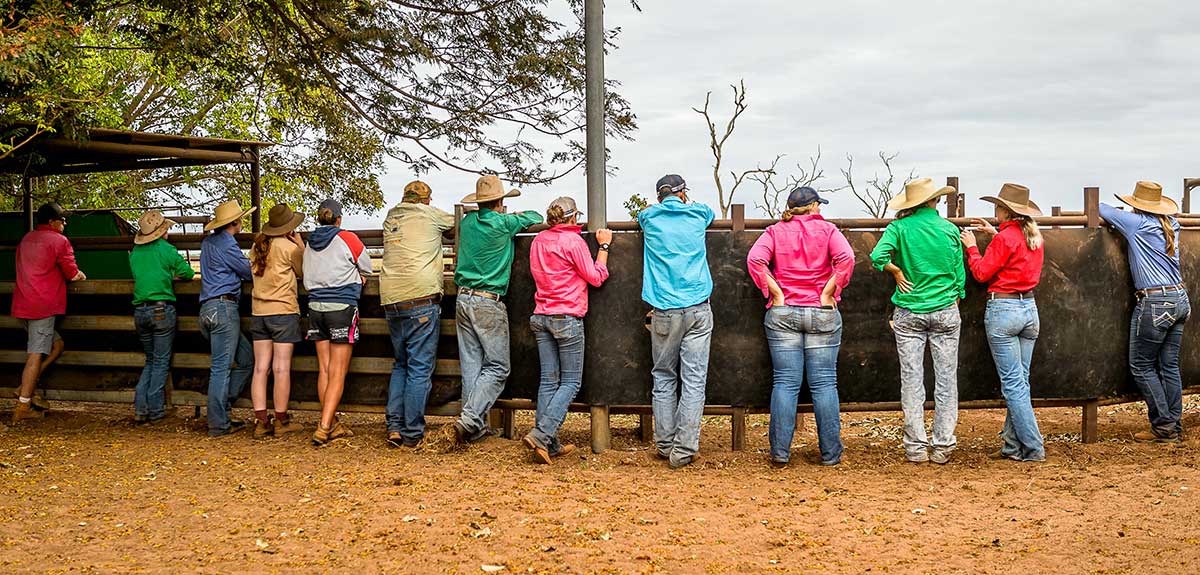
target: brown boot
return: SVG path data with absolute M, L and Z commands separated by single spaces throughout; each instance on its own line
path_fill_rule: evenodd
M 329 433 L 330 440 L 353 437 L 354 435 L 353 431 L 347 426 L 339 420 L 335 419 L 333 426 Z
M 256 419 L 255 422 L 255 426 L 253 432 L 253 438 L 257 440 L 259 439 L 263 439 L 272 435 L 274 430 L 270 422 Z
M 297 432 L 302 430 L 303 426 L 293 421 L 289 418 L 282 422 L 279 418 L 274 419 L 273 428 L 273 433 L 275 437 L 280 437 L 288 433 Z
M 44 417 L 44 412 L 36 410 L 32 407 L 31 403 L 24 403 L 18 402 L 13 414 L 12 422 L 17 425 L 21 420 L 32 419 L 39 419 Z
M 566 456 L 572 453 L 576 450 L 576 446 L 570 443 L 566 443 L 561 445 L 559 451 L 550 455 L 553 457 L 556 458 Z
M 1167 443 L 1180 443 L 1180 438 L 1178 434 L 1170 436 L 1160 436 L 1150 431 L 1141 431 L 1136 433 L 1135 433 L 1133 437 L 1135 441 L 1142 442 Z

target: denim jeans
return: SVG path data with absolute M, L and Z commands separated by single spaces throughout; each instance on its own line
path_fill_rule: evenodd
M 209 434 L 215 436 L 227 433 L 230 427 L 229 409 L 252 376 L 254 360 L 251 344 L 241 332 L 237 302 L 216 298 L 202 303 L 199 313 L 199 325 L 201 334 L 210 342 L 211 360 L 210 378 L 207 394 L 207 413 Z
M 486 416 L 503 389 L 510 370 L 509 326 L 506 305 L 502 302 L 475 295 L 459 294 L 456 299 L 456 321 L 462 382 L 462 411 L 458 422 L 469 432 L 471 440 L 483 437 L 489 430 Z
M 562 450 L 557 433 L 566 418 L 569 406 L 581 387 L 585 344 L 583 318 L 568 316 L 552 316 L 535 314 L 530 317 L 530 325 L 537 341 L 540 363 L 540 381 L 535 416 L 535 428 L 529 433 L 552 455 Z
M 927 458 L 930 447 L 936 452 L 948 455 L 956 446 L 955 430 L 957 422 L 958 400 L 957 377 L 958 349 L 961 321 L 957 304 L 929 313 L 918 314 L 903 308 L 896 308 L 892 320 L 900 363 L 901 389 L 901 401 L 905 422 L 903 443 L 907 458 L 917 460 Z M 935 378 L 934 394 L 935 408 L 932 429 L 932 445 L 927 437 L 924 420 L 924 404 L 926 396 L 924 381 L 924 358 L 927 343 L 932 355 Z
M 146 362 L 135 390 L 135 416 L 139 419 L 159 419 L 165 416 L 165 388 L 172 356 L 172 348 L 176 330 L 176 309 L 172 302 L 165 302 L 159 305 L 139 306 L 134 309 L 134 324 L 146 357 Z
M 1190 314 L 1190 303 L 1186 291 L 1144 295 L 1136 304 L 1131 320 L 1130 335 L 1129 364 L 1136 384 L 1145 398 L 1152 431 L 1160 437 L 1173 437 L 1182 432 L 1182 385 L 1179 356 L 1184 325 Z
M 837 360 L 842 334 L 842 319 L 838 310 L 809 307 L 774 306 L 765 313 L 764 324 L 774 372 L 774 381 L 770 404 L 771 413 L 769 434 L 771 458 L 782 463 L 789 461 L 796 420 L 798 397 L 806 373 L 812 398 L 822 463 L 835 464 L 840 461 L 843 449 L 840 437 L 839 397 L 837 387 Z
M 710 345 L 713 328 L 713 316 L 708 302 L 684 308 L 665 310 L 654 309 L 652 313 L 651 342 L 653 366 L 652 409 L 655 422 L 655 442 L 659 453 L 668 457 L 672 464 L 685 464 L 698 452 L 701 420 L 704 406 Z
M 1033 351 L 1041 326 L 1035 301 L 1031 299 L 994 299 L 987 302 L 985 317 L 985 328 L 991 353 L 1001 382 L 1002 394 L 1007 404 L 1007 412 L 1002 437 L 1001 454 L 1012 459 L 1041 461 L 1045 456 L 1043 440 L 1031 405 L 1030 366 Z
M 423 438 L 425 431 L 425 409 L 436 361 L 436 353 L 440 330 L 441 307 L 433 303 L 404 310 L 385 310 L 395 359 L 390 379 L 386 415 L 387 432 L 400 432 L 404 441 L 415 442 Z

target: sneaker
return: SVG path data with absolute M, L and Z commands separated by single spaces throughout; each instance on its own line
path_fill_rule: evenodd
M 282 422 L 278 419 L 273 419 L 273 435 L 276 437 L 280 437 L 289 433 L 297 432 L 302 430 L 303 426 L 288 418 L 286 422 Z
M 698 456 L 694 455 L 677 460 L 671 459 L 669 462 L 669 467 L 672 469 L 679 469 L 692 464 L 698 459 Z
M 399 448 L 404 445 L 404 441 L 402 436 L 400 432 L 396 431 L 388 432 L 387 438 L 387 442 L 389 446 L 395 448 Z
M 36 410 L 33 408 L 31 403 L 20 403 L 19 401 L 15 409 L 14 409 L 12 421 L 14 425 L 23 420 L 30 419 L 40 419 L 45 416 L 44 412 Z
M 923 451 L 913 454 L 906 454 L 906 461 L 913 463 L 924 463 L 929 461 L 929 456 L 927 452 Z
M 253 431 L 253 439 L 259 440 L 273 435 L 274 429 L 269 420 L 265 421 L 258 420 L 256 419 Z
M 551 457 L 556 458 L 562 457 L 568 455 L 576 450 L 578 448 L 573 444 L 568 443 L 561 445 L 559 451 L 551 454 Z
M 1140 431 L 1133 435 L 1133 440 L 1140 442 L 1165 443 L 1180 443 L 1180 438 L 1179 434 L 1176 434 L 1168 436 L 1161 436 L 1150 431 Z
M 546 448 L 531 435 L 526 434 L 523 439 L 523 443 L 532 451 L 531 455 L 534 462 L 548 465 L 552 463 L 551 458 Z
M 948 453 L 934 450 L 928 457 L 929 461 L 939 465 L 943 465 L 947 464 L 950 458 Z
M 411 449 L 415 449 L 422 445 L 424 439 L 424 435 L 420 438 L 415 440 L 405 439 L 402 442 L 402 446 Z

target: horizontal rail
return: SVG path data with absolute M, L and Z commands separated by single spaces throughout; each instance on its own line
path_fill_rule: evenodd
M 85 280 L 69 283 L 67 287 L 69 295 L 123 295 L 132 296 L 134 280 Z M 174 285 L 175 295 L 194 295 L 198 296 L 201 290 L 201 282 L 193 280 L 175 280 Z M 379 295 L 379 280 L 377 276 L 368 276 L 363 291 L 363 295 Z M 455 295 L 458 290 L 451 274 L 444 274 L 444 295 Z M 15 281 L 0 282 L 0 294 L 12 294 L 15 288 Z M 247 296 L 251 291 L 253 285 L 249 282 L 243 282 L 243 294 Z M 301 294 L 306 293 L 302 285 L 298 289 Z
M 140 352 L 64 351 L 56 364 L 80 367 L 142 368 L 145 364 L 145 354 Z M 376 375 L 391 374 L 394 362 L 393 358 L 365 357 L 355 357 L 351 359 L 350 370 L 352 374 L 369 374 Z M 178 369 L 209 369 L 211 365 L 210 355 L 201 353 L 174 353 L 172 367 Z M 438 359 L 435 366 L 434 375 L 448 377 L 461 377 L 461 372 L 458 360 Z M 309 356 L 295 356 L 292 361 L 292 372 L 316 373 L 318 369 L 317 358 Z M 25 351 L 15 350 L 0 350 L 0 364 L 24 364 L 28 355 Z
M 80 316 L 70 315 L 63 318 L 56 328 L 66 331 L 104 331 L 131 332 L 135 331 L 133 316 Z M 391 334 L 386 319 L 374 318 L 360 318 L 359 323 L 360 332 L 365 335 L 375 335 L 386 336 Z M 179 316 L 177 320 L 177 332 L 199 332 L 199 322 L 196 316 Z M 440 334 L 446 336 L 456 336 L 456 322 L 451 319 L 442 319 L 439 324 Z M 0 329 L 22 329 L 20 320 L 9 316 L 0 316 Z M 244 331 L 249 330 L 252 319 L 248 317 L 241 317 L 241 324 Z M 307 318 L 301 318 L 301 327 L 303 332 L 307 322 Z

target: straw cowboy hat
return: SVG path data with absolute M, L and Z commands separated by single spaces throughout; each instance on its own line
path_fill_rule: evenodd
M 165 218 L 160 210 L 154 209 L 145 212 L 138 220 L 138 231 L 133 240 L 135 245 L 141 245 L 149 243 L 164 236 L 170 227 L 177 225 L 175 221 Z
M 1138 181 L 1133 194 L 1124 196 L 1116 195 L 1119 200 L 1136 209 L 1153 214 L 1166 215 L 1175 215 L 1180 211 L 1178 206 L 1174 200 L 1162 195 L 1162 187 L 1158 183 L 1146 181 Z
M 262 228 L 262 233 L 267 236 L 282 236 L 287 234 L 296 229 L 305 218 L 304 214 L 295 212 L 285 203 L 278 203 L 269 210 L 267 225 Z
M 905 191 L 888 202 L 888 209 L 898 211 L 915 207 L 923 204 L 935 198 L 957 192 L 953 186 L 936 187 L 931 178 L 921 178 L 905 184 Z
M 214 216 L 203 228 L 206 232 L 219 228 L 238 220 L 255 211 L 254 207 L 243 211 L 238 203 L 234 199 L 223 203 L 217 206 L 214 211 Z
M 506 193 L 499 177 L 495 175 L 486 175 L 479 178 L 476 185 L 476 192 L 467 196 L 462 199 L 462 203 L 481 203 L 488 202 L 503 198 L 520 196 L 520 191 L 516 189 L 512 189 Z
M 1010 183 L 1004 183 L 997 197 L 985 196 L 979 199 L 1004 207 L 1015 214 L 1030 217 L 1037 217 L 1043 215 L 1039 207 L 1029 199 L 1029 189 L 1021 185 Z

